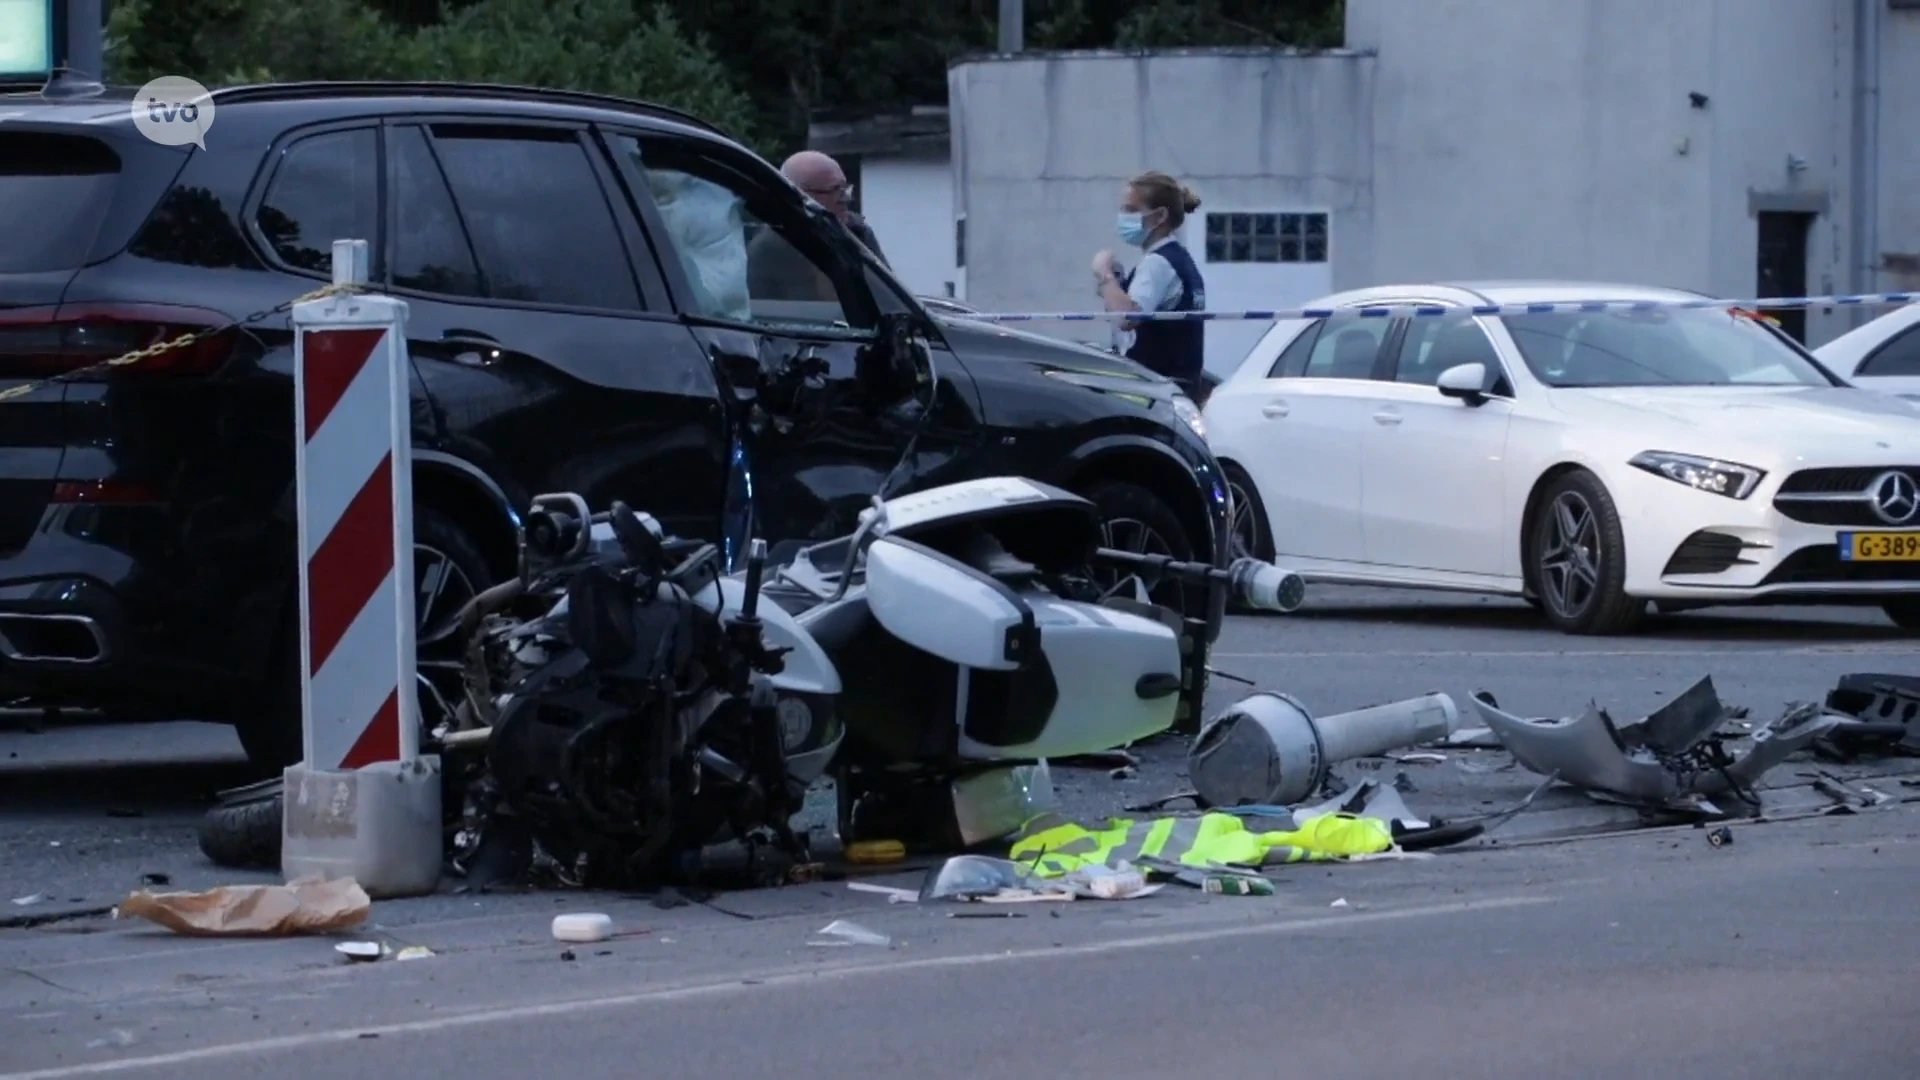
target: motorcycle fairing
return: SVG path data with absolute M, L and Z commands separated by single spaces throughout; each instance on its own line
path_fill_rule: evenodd
M 1039 634 L 1033 609 L 1010 585 L 951 556 L 914 542 L 889 535 L 875 540 L 867 551 L 865 573 L 866 598 L 870 613 L 885 631 L 908 645 L 962 667 L 1005 672 L 1016 671 L 1036 656 Z
M 1101 752 L 1157 734 L 1172 726 L 1179 705 L 1178 688 L 1182 661 L 1178 634 L 1164 623 L 1110 607 L 1062 600 L 1043 593 L 1026 596 L 1038 630 L 1039 656 L 1031 667 L 1045 673 L 1052 692 L 1039 724 L 1017 725 L 1010 719 L 1039 708 L 1040 700 L 1004 701 L 986 695 L 995 690 L 994 681 L 977 674 L 961 683 L 959 752 L 964 758 L 1009 760 L 1061 758 Z
M 977 528 L 993 535 L 1007 553 L 1045 573 L 1063 573 L 1087 566 L 1102 540 L 1099 512 L 1090 501 L 1057 487 L 1018 477 L 992 477 L 955 483 L 895 498 L 883 504 L 881 532 L 891 537 L 916 541 L 938 550 L 953 550 L 960 534 Z

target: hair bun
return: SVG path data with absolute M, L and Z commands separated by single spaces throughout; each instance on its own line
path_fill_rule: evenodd
M 1202 204 L 1202 200 L 1188 187 L 1182 186 L 1180 190 L 1183 208 L 1186 213 L 1194 213 Z

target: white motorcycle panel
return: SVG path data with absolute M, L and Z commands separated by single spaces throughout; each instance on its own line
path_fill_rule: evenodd
M 894 498 L 885 503 L 885 523 L 889 530 L 906 532 L 930 523 L 972 516 L 1013 505 L 1047 501 L 1062 493 L 1050 493 L 1031 481 L 1016 477 L 989 477 L 945 485 Z
M 1174 722 L 1179 700 L 1177 693 L 1143 700 L 1135 690 L 1142 676 L 1171 675 L 1177 680 L 1182 670 L 1179 641 L 1174 631 L 1164 624 L 1123 611 L 1059 599 L 1042 594 L 1026 594 L 1040 630 L 1041 650 L 1050 666 L 1057 689 L 1057 701 L 1042 732 L 1031 742 L 1016 746 L 988 746 L 961 735 L 958 750 L 962 757 L 987 760 L 1058 758 L 1100 752 L 1165 731 Z
M 1008 671 L 1020 666 L 1006 657 L 1008 632 L 1024 622 L 1029 615 L 1024 605 L 1000 584 L 963 566 L 882 537 L 867 549 L 865 589 L 869 611 L 887 633 L 915 648 L 964 667 Z

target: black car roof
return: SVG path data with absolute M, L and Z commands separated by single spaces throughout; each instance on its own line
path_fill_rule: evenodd
M 289 126 L 368 114 L 451 113 L 522 114 L 550 118 L 634 122 L 656 129 L 700 134 L 735 141 L 728 132 L 694 115 L 665 105 L 582 91 L 477 83 L 383 81 L 318 81 L 244 85 L 214 89 L 210 96 L 218 108 L 275 106 L 289 112 Z M 130 124 L 130 108 L 138 88 L 114 86 L 83 95 L 47 97 L 37 88 L 0 93 L 0 117 L 16 109 L 38 120 L 100 123 L 123 117 Z

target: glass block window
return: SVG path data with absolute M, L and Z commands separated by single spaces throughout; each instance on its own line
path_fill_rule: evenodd
M 1254 212 L 1228 212 L 1206 214 L 1206 257 L 1208 263 L 1323 263 L 1327 261 L 1328 243 L 1328 215 L 1324 213 Z

